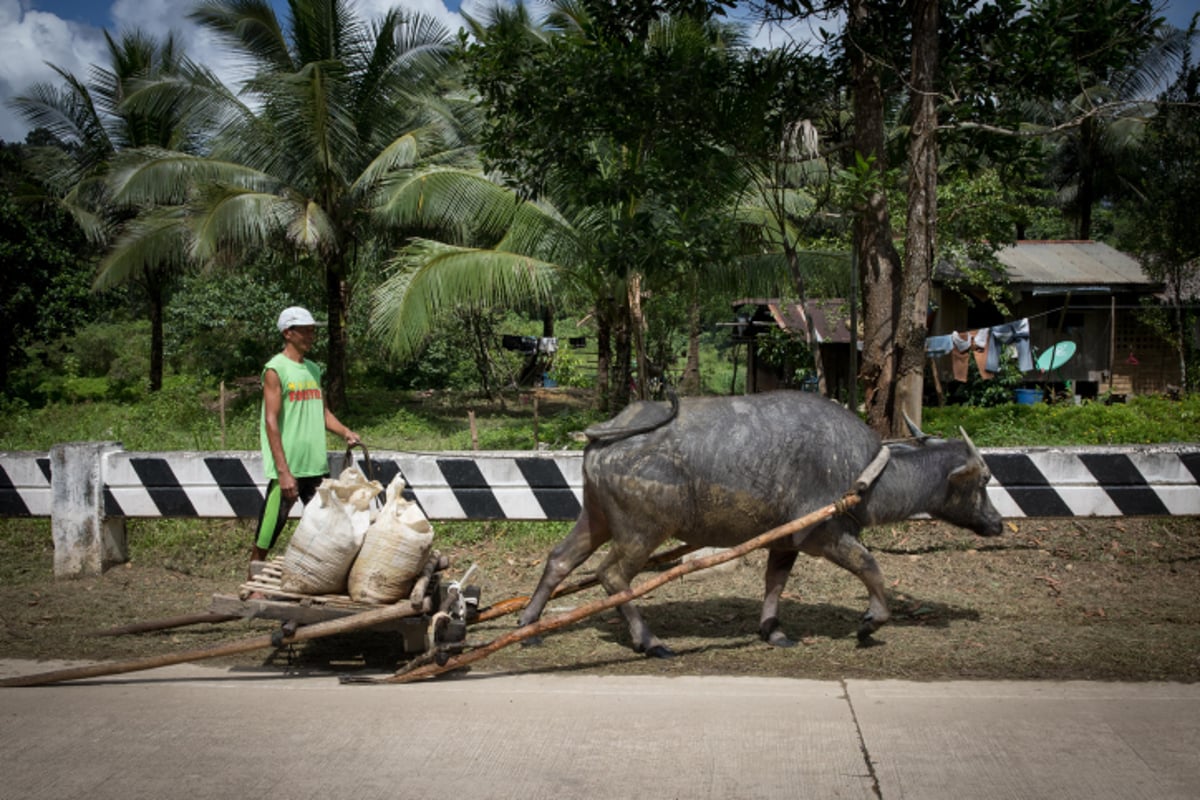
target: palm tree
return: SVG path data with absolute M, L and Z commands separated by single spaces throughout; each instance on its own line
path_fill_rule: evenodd
M 50 131 L 65 147 L 41 152 L 40 165 L 49 184 L 57 189 L 61 201 L 93 242 L 105 244 L 128 222 L 131 212 L 115 203 L 104 181 L 120 153 L 150 146 L 161 150 L 194 151 L 197 145 L 196 130 L 189 122 L 199 120 L 180 102 L 168 102 L 149 109 L 130 109 L 124 102 L 146 82 L 179 77 L 200 82 L 205 73 L 188 61 L 172 35 L 160 42 L 138 31 L 131 31 L 115 40 L 105 31 L 109 60 L 108 66 L 94 65 L 86 82 L 59 67 L 50 65 L 66 83 L 61 89 L 49 84 L 37 84 L 10 102 L 32 125 Z M 151 338 L 150 389 L 161 389 L 163 373 L 163 313 L 166 291 L 178 261 L 147 258 L 117 277 L 100 270 L 94 288 L 101 290 L 123 281 L 133 281 L 145 291 L 150 304 Z
M 267 0 L 208 0 L 190 16 L 221 39 L 251 72 L 239 97 L 222 88 L 165 81 L 147 89 L 138 102 L 148 108 L 180 96 L 221 122 L 209 153 L 202 158 L 150 150 L 126 165 L 113 180 L 118 196 L 127 202 L 182 203 L 172 223 L 185 228 L 188 257 L 201 264 L 233 263 L 266 247 L 290 254 L 300 265 L 324 273 L 329 339 L 327 395 L 334 408 L 344 406 L 346 381 L 346 319 L 351 287 L 375 266 L 371 258 L 383 233 L 371 224 L 368 211 L 380 186 L 426 159 L 453 162 L 463 154 L 472 121 L 470 104 L 455 92 L 449 57 L 453 42 L 447 29 L 431 17 L 395 9 L 370 25 L 357 17 L 346 0 L 289 0 L 290 28 L 286 33 Z M 172 239 L 170 220 L 148 225 L 149 235 L 124 241 L 129 263 L 143 244 L 152 249 Z
M 1149 9 L 1138 9 L 1131 5 L 1105 16 L 1103 6 L 1093 7 L 1079 18 L 1093 20 L 1095 31 L 1083 24 L 1077 32 L 1076 94 L 1055 100 L 1042 108 L 1045 123 L 1057 132 L 1050 138 L 1054 146 L 1050 161 L 1050 176 L 1063 209 L 1074 224 L 1075 238 L 1090 239 L 1093 227 L 1093 209 L 1098 202 L 1127 192 L 1131 178 L 1123 168 L 1139 147 L 1146 122 L 1155 112 L 1154 97 L 1173 75 L 1188 44 L 1189 34 L 1168 25 Z M 1070 12 L 1071 2 L 1063 6 Z

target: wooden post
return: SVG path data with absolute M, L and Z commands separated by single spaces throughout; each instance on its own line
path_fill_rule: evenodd
M 225 383 L 222 379 L 220 383 L 219 407 L 220 411 L 220 436 L 221 448 L 223 451 L 226 447 L 226 402 Z
M 539 398 L 536 390 L 533 395 L 533 429 L 534 449 L 537 450 L 539 445 Z
M 938 367 L 935 359 L 929 358 L 928 362 L 936 392 L 939 407 L 944 407 L 945 401 L 943 389 L 938 372 Z
M 468 415 L 472 447 L 473 451 L 478 451 L 479 447 L 475 413 L 473 410 L 469 410 Z

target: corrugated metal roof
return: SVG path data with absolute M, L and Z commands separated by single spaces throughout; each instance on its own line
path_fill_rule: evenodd
M 998 251 L 997 258 L 1008 270 L 1009 281 L 1014 284 L 1125 286 L 1153 286 L 1157 284 L 1147 277 L 1136 260 L 1104 243 L 1092 241 L 1022 241 Z

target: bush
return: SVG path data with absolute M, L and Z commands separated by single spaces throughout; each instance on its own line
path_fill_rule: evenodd
M 176 371 L 227 380 L 248 375 L 258 375 L 265 363 L 280 348 L 280 337 L 275 324 L 280 310 L 296 302 L 285 292 L 243 273 L 242 274 L 194 275 L 185 278 L 166 309 L 165 351 L 168 359 Z
M 1085 402 L 1078 406 L 1070 403 L 1026 405 L 1011 403 L 986 408 L 966 406 L 924 409 L 922 428 L 927 432 L 942 436 L 957 436 L 959 426 L 963 426 L 979 446 L 1109 445 L 1178 442 L 1194 442 L 1200 422 L 1200 395 L 1191 395 L 1181 401 L 1173 401 L 1163 397 L 1135 397 L 1127 404 L 1106 405 L 1100 402 Z

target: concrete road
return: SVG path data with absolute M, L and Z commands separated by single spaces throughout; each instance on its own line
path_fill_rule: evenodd
M 816 681 L 711 677 L 673 678 L 469 674 L 416 685 L 372 686 L 340 685 L 334 676 L 291 676 L 186 665 L 50 687 L 0 688 L 0 797 L 6 800 L 214 798 L 241 800 L 491 799 L 820 798 L 967 800 L 974 798 L 1124 800 L 1200 798 L 1200 685 L 982 682 Z M 0 660 L 0 676 L 39 672 L 64 665 Z

